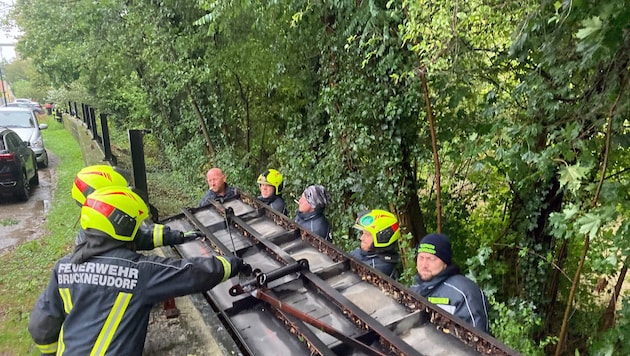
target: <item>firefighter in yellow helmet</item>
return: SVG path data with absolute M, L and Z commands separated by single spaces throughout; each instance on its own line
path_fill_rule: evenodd
M 80 207 L 84 204 L 88 195 L 98 189 L 111 186 L 128 187 L 129 183 L 124 173 L 118 168 L 107 165 L 94 165 L 83 168 L 76 175 L 71 192 L 73 198 Z M 147 224 L 151 219 L 147 219 L 140 227 L 137 235 L 134 241 L 134 247 L 138 250 L 150 250 L 157 247 L 164 246 L 170 246 L 184 243 L 195 239 L 202 236 L 199 232 L 195 231 L 182 232 L 177 230 L 172 230 L 167 226 L 159 224 Z M 74 245 L 79 245 L 85 241 L 84 230 L 80 230 Z
M 269 169 L 259 175 L 257 182 L 259 185 L 261 195 L 257 197 L 261 201 L 282 214 L 286 215 L 287 213 L 285 202 L 281 195 L 284 183 L 283 182 L 283 175 L 278 171 L 274 169 Z
M 397 242 L 401 235 L 398 221 L 394 214 L 387 211 L 375 209 L 370 211 L 363 212 L 358 215 L 354 228 L 361 231 L 360 243 L 360 247 L 352 251 L 351 255 L 371 267 L 376 269 L 393 278 L 397 278 L 398 274 L 398 266 L 400 259 Z
M 85 231 L 86 242 L 73 253 L 62 258 L 55 264 L 48 286 L 39 297 L 30 315 L 28 329 L 41 354 L 58 355 L 69 353 L 76 355 L 142 355 L 148 324 L 150 311 L 155 304 L 166 299 L 205 291 L 238 274 L 243 265 L 239 257 L 205 256 L 182 259 L 144 255 L 136 252 L 130 247 L 142 223 L 148 216 L 148 207 L 141 197 L 127 187 L 112 186 L 96 190 L 87 197 L 81 209 L 80 224 Z

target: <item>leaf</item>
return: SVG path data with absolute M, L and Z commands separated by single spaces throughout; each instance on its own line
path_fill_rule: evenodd
M 576 33 L 576 37 L 579 39 L 583 39 L 587 37 L 593 33 L 599 31 L 602 27 L 602 23 L 598 16 L 595 16 L 581 22 L 585 26 Z
M 594 238 L 599 230 L 602 223 L 602 219 L 600 215 L 593 214 L 588 212 L 584 217 L 578 219 L 577 223 L 580 225 L 579 232 L 584 234 L 588 234 L 589 238 Z
M 590 169 L 589 167 L 581 167 L 579 162 L 576 164 L 571 166 L 567 166 L 559 170 L 560 177 L 559 180 L 561 186 L 566 186 L 569 190 L 574 192 L 578 191 L 581 185 L 581 181 L 586 175 Z

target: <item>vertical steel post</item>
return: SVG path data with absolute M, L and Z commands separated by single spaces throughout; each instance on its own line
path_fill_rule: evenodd
M 103 144 L 104 156 L 105 154 L 104 160 L 111 162 L 111 164 L 115 166 L 117 163 L 116 157 L 114 157 L 112 153 L 110 140 L 108 126 L 107 114 L 101 112 L 100 119 L 103 138 Z
M 89 113 L 89 117 L 90 119 L 93 136 L 93 138 L 96 142 L 101 143 L 102 143 L 102 139 L 98 134 L 98 128 L 96 124 L 96 117 L 94 108 L 92 106 L 88 106 L 87 108 Z
M 89 114 L 87 108 L 87 104 L 83 103 L 81 103 L 82 113 L 82 119 L 85 124 L 86 124 L 88 130 L 91 130 L 90 121 L 88 116 Z
M 151 215 L 154 221 L 158 222 L 158 211 L 149 203 L 147 182 L 146 177 L 146 167 L 144 158 L 143 135 L 150 132 L 150 130 L 128 130 L 132 162 L 133 177 L 134 185 L 137 189 L 138 193 L 143 194 L 151 210 Z M 163 302 L 163 313 L 168 318 L 175 318 L 179 316 L 180 312 L 176 305 L 174 298 L 169 298 Z
M 146 167 L 144 158 L 143 137 L 144 133 L 150 133 L 150 130 L 145 130 L 132 129 L 128 130 L 130 145 L 132 165 L 133 179 L 134 187 L 136 188 L 146 195 L 145 197 L 148 203 L 148 190 L 146 176 Z

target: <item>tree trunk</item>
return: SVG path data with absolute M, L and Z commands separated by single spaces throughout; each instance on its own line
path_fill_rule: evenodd
M 604 315 L 603 321 L 600 330 L 605 331 L 614 326 L 616 305 L 627 273 L 628 257 L 626 260 L 623 266 L 620 271 L 614 290 Z
M 197 117 L 206 145 L 205 144 L 206 153 L 209 157 L 209 162 L 214 162 L 216 155 L 216 149 L 212 143 L 206 123 L 197 103 L 197 102 L 192 95 L 189 85 L 188 87 L 187 85 L 186 90 L 191 101 L 194 111 L 196 117 Z

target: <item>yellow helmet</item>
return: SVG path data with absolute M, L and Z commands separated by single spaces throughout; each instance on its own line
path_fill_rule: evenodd
M 108 165 L 94 165 L 83 168 L 76 175 L 71 191 L 73 199 L 77 202 L 79 206 L 83 205 L 88 195 L 98 189 L 111 186 L 119 186 L 124 187 L 128 186 L 128 182 L 124 175 L 119 172 L 116 168 Z
M 258 176 L 257 183 L 260 184 L 265 184 L 270 185 L 275 187 L 275 191 L 276 195 L 280 194 L 283 188 L 283 175 L 278 171 L 274 169 L 269 169 Z
M 83 229 L 94 229 L 103 232 L 117 240 L 124 241 L 132 241 L 140 225 L 148 216 L 149 209 L 143 199 L 127 187 L 113 186 L 98 189 L 88 196 L 81 209 L 80 224 Z
M 376 210 L 367 211 L 360 213 L 357 218 L 354 228 L 367 231 L 372 235 L 373 241 L 374 248 L 381 248 L 388 247 L 398 240 L 401 235 L 397 219 L 394 214 L 387 211 L 374 209 Z

